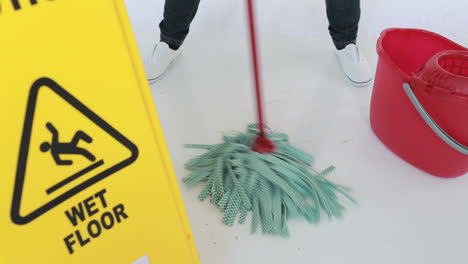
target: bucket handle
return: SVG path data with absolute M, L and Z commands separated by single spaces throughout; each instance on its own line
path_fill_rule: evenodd
M 440 127 L 431 117 L 420 102 L 417 97 L 414 93 L 409 83 L 403 83 L 403 87 L 408 97 L 418 112 L 432 130 L 446 143 L 454 149 L 459 152 L 463 154 L 468 155 L 468 147 L 457 141 L 453 138 Z

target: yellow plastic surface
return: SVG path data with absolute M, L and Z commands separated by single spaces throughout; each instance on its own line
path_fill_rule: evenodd
M 195 247 L 162 132 L 154 107 L 123 3 L 119 0 L 21 0 L 0 0 L 0 150 L 0 264 L 91 264 L 95 263 L 124 264 L 138 263 L 171 264 L 199 263 Z

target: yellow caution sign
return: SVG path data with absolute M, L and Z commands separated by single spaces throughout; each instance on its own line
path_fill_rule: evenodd
M 0 171 L 0 263 L 88 264 L 99 263 L 126 264 L 182 264 L 199 263 L 196 251 L 163 136 L 123 4 L 121 0 L 36 0 L 0 0 L 0 122 L 2 129 L 0 137 L 1 154 Z

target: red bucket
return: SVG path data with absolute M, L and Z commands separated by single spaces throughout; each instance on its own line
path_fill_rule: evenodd
M 388 148 L 407 162 L 428 173 L 439 177 L 450 178 L 460 176 L 468 173 L 468 50 L 461 46 L 441 36 L 431 32 L 414 29 L 388 29 L 381 34 L 377 47 L 379 58 L 372 97 L 371 108 L 371 125 L 374 132 L 377 136 Z

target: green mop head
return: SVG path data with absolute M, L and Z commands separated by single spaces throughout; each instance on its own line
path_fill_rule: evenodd
M 200 149 L 207 149 L 206 153 L 187 162 L 185 168 L 192 172 L 183 180 L 189 187 L 202 182 L 206 185 L 198 197 L 202 201 L 209 197 L 212 203 L 216 205 L 224 214 L 223 223 L 232 226 L 237 218 L 241 224 L 246 222 L 248 212 L 252 213 L 251 233 L 255 233 L 260 225 L 264 234 L 288 236 L 287 220 L 294 218 L 303 218 L 310 223 L 318 223 L 323 212 L 330 218 L 341 217 L 345 208 L 339 201 L 341 196 L 354 201 L 348 194 L 348 188 L 333 183 L 324 177 L 335 169 L 329 168 L 320 173 L 311 170 L 312 156 L 294 147 L 289 144 L 287 135 L 269 132 L 266 136 L 275 144 L 275 151 L 269 154 L 263 154 L 252 150 L 252 146 L 259 133 L 256 125 L 250 125 L 246 132 L 233 136 L 224 136 L 223 143 L 216 145 L 185 145 L 189 148 Z

